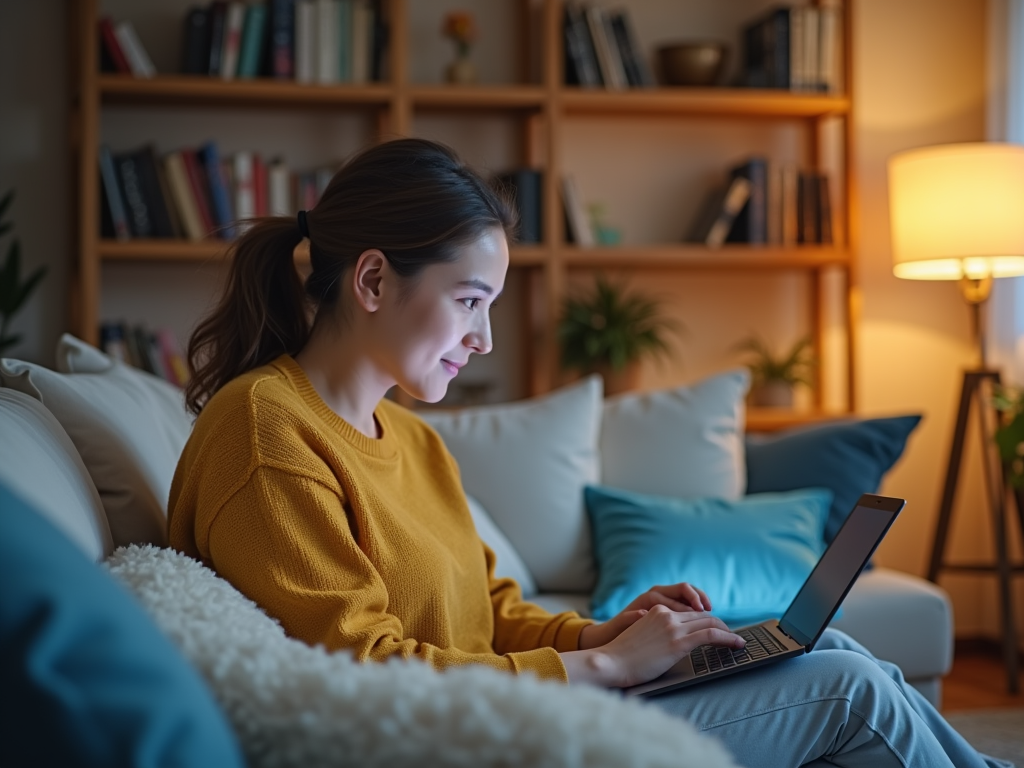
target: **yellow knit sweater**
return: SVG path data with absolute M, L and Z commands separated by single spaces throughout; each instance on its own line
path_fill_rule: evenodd
M 284 356 L 227 384 L 203 409 L 176 469 L 169 500 L 169 536 L 172 547 L 201 560 L 281 622 L 288 635 L 332 649 L 348 648 L 361 660 L 416 656 L 438 668 L 477 663 L 516 673 L 530 671 L 547 678 L 567 680 L 558 652 L 577 650 L 580 632 L 589 622 L 572 613 L 553 615 L 523 600 L 515 581 L 494 578 L 494 555 L 477 536 L 454 462 L 438 435 L 418 417 L 390 401 L 382 401 L 375 414 L 382 431 L 380 440 L 362 435 L 325 405 L 293 358 Z

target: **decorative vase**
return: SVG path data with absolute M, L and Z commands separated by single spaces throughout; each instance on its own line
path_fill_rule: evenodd
M 477 70 L 475 65 L 468 55 L 460 55 L 450 63 L 446 70 L 446 76 L 447 82 L 454 84 L 474 84 L 477 80 Z
M 756 386 L 751 389 L 750 397 L 751 405 L 757 407 L 792 408 L 794 396 L 793 385 L 783 381 L 771 381 Z

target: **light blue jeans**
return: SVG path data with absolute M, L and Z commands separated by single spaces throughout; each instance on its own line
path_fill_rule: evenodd
M 828 629 L 811 653 L 716 681 L 651 698 L 649 702 L 694 724 L 703 732 L 720 740 L 744 768 L 786 768 L 800 766 L 841 766 L 845 768 L 1013 768 L 1013 764 L 977 753 L 943 718 L 921 694 L 905 682 L 898 666 L 876 659 L 866 649 L 844 633 Z

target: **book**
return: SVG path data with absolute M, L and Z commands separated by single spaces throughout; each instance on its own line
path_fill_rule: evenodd
M 622 69 L 622 63 L 618 56 L 617 46 L 613 47 L 609 38 L 604 12 L 596 6 L 586 6 L 583 11 L 590 33 L 591 39 L 601 73 L 603 84 L 610 89 L 624 89 L 627 85 L 625 75 Z
M 207 74 L 218 78 L 221 74 L 225 40 L 227 10 L 228 4 L 225 0 L 214 0 L 209 7 L 210 43 L 208 54 Z
M 767 221 L 767 237 L 766 242 L 771 245 L 781 245 L 782 238 L 782 169 L 778 163 L 769 161 L 767 171 L 767 195 L 766 199 Z
M 353 10 L 352 0 L 339 0 L 337 15 L 338 27 L 337 31 L 338 49 L 337 65 L 338 69 L 338 81 L 343 82 L 351 82 L 352 76 Z
M 172 237 L 180 239 L 187 236 L 171 191 L 167 176 L 165 163 L 153 153 L 153 161 L 156 167 L 156 174 L 158 183 L 170 222 Z
M 274 216 L 288 216 L 296 213 L 292 198 L 292 177 L 289 169 L 283 159 L 277 157 L 267 166 L 268 208 L 268 214 Z
M 818 191 L 814 173 L 800 172 L 798 176 L 798 243 L 805 244 L 814 244 L 820 242 L 820 217 L 818 201 Z
M 267 7 L 261 3 L 256 3 L 246 6 L 241 38 L 237 75 L 238 79 L 251 79 L 257 77 L 260 73 L 261 62 L 264 58 L 264 50 L 267 39 L 266 35 Z
M 131 21 L 126 20 L 118 23 L 114 28 L 116 38 L 130 67 L 131 72 L 135 77 L 146 78 L 151 78 L 155 76 L 156 70 L 148 54 L 142 44 Z
M 784 165 L 781 170 L 781 215 L 782 225 L 781 232 L 782 244 L 788 246 L 796 244 L 799 239 L 798 213 L 799 205 L 798 182 L 798 169 L 792 165 Z
M 294 55 L 295 59 L 295 81 L 301 83 L 311 83 L 315 81 L 317 56 L 316 46 L 317 40 L 317 7 L 314 0 L 296 0 L 295 5 L 294 37 L 295 45 Z
M 817 210 L 819 219 L 818 228 L 818 242 L 822 244 L 833 244 L 833 214 L 831 200 L 829 175 L 823 173 L 819 173 L 815 175 L 817 198 Z
M 125 209 L 132 237 L 146 238 L 155 237 L 155 228 L 144 192 L 142 176 L 135 153 L 123 153 L 113 156 L 113 163 L 123 195 Z
M 562 180 L 562 192 L 568 226 L 567 233 L 573 242 L 582 247 L 593 247 L 595 243 L 594 234 L 582 202 L 574 177 L 566 173 Z
M 197 203 L 192 192 L 184 159 L 181 152 L 172 152 L 165 156 L 163 163 L 168 185 L 170 189 L 173 202 L 180 218 L 186 236 L 191 240 L 197 241 L 203 239 L 206 234 Z
M 153 144 L 146 144 L 135 155 L 142 183 L 143 192 L 153 225 L 153 236 L 160 238 L 175 238 L 176 232 L 170 211 L 172 207 L 171 202 L 164 192 L 164 187 L 161 183 L 159 168 L 160 162 Z
M 371 37 L 374 24 L 374 10 L 369 0 L 352 0 L 351 69 L 351 82 L 359 84 L 368 82 L 370 78 L 371 64 Z
M 389 40 L 389 26 L 380 8 L 378 0 L 374 8 L 373 14 L 371 50 L 371 64 L 370 81 L 379 82 L 385 78 L 386 52 Z
M 208 73 L 209 60 L 210 34 L 210 14 L 208 9 L 196 6 L 191 8 L 186 15 L 184 21 L 181 67 L 181 73 L 204 75 Z
M 255 215 L 259 217 L 263 217 L 267 216 L 269 212 L 268 205 L 268 176 L 267 167 L 259 154 L 253 154 L 253 182 Z
M 634 33 L 626 11 L 618 11 L 610 14 L 608 18 L 624 69 L 629 87 L 650 87 L 655 85 L 655 80 L 646 59 Z
M 100 349 L 106 354 L 115 360 L 124 364 L 130 364 L 127 344 L 124 337 L 124 329 L 120 323 L 105 322 L 100 325 Z
M 510 192 L 519 215 L 519 223 L 518 242 L 525 244 L 537 244 L 543 242 L 542 219 L 542 204 L 543 180 L 541 171 L 535 169 L 523 168 L 495 176 L 495 185 Z
M 112 71 L 127 74 L 132 74 L 131 67 L 122 49 L 117 37 L 112 20 L 109 16 L 104 16 L 98 21 L 101 43 L 101 51 L 109 60 Z
M 105 144 L 100 144 L 99 151 L 100 172 L 105 201 L 111 217 L 112 234 L 117 240 L 126 241 L 132 236 L 121 192 L 120 185 L 109 147 Z
M 737 214 L 727 238 L 727 242 L 755 244 L 764 244 L 767 240 L 767 162 L 764 158 L 754 157 L 742 164 L 733 168 L 730 173 L 731 177 L 744 177 L 750 182 L 749 198 L 741 211 Z
M 323 84 L 338 83 L 340 54 L 339 37 L 340 26 L 339 15 L 340 9 L 339 0 L 316 0 L 316 31 L 317 35 L 316 44 L 316 82 Z
M 295 77 L 294 61 L 295 37 L 295 0 L 269 0 L 269 34 L 267 74 L 272 78 L 289 80 Z
M 202 237 L 207 237 L 214 229 L 216 225 L 207 189 L 207 183 L 205 173 L 199 160 L 196 151 L 192 149 L 183 149 L 180 154 L 184 163 L 188 184 L 198 211 L 202 227 Z
M 798 61 L 792 43 L 792 8 L 781 7 L 773 10 L 766 16 L 747 26 L 743 31 L 744 53 L 744 70 L 743 83 L 746 87 L 790 89 L 792 85 L 793 70 L 802 60 Z
M 228 186 L 223 175 L 223 170 L 217 145 L 214 141 L 209 141 L 199 148 L 196 154 L 205 178 L 215 226 L 221 238 L 229 239 L 233 238 L 235 233 L 232 225 L 234 221 L 234 215 Z
M 245 4 L 236 0 L 228 3 L 224 22 L 223 43 L 219 75 L 224 80 L 231 80 L 237 78 L 240 55 L 242 35 L 246 13 L 246 8 Z
M 587 87 L 596 87 L 601 84 L 596 62 L 589 44 L 589 34 L 578 7 L 573 2 L 566 2 L 563 11 L 563 26 L 564 44 L 566 84 Z
M 841 27 L 842 19 L 839 8 L 833 7 L 819 7 L 819 14 L 820 25 L 819 30 L 820 41 L 819 46 L 819 64 L 823 92 L 830 94 L 837 94 L 842 90 L 841 74 L 842 36 Z
M 709 195 L 704 207 L 696 219 L 689 239 L 694 242 L 702 243 L 712 248 L 718 248 L 725 242 L 737 215 L 748 201 L 750 195 L 751 185 L 747 178 L 738 175 L 733 177 L 725 184 L 720 186 Z
M 254 160 L 252 152 L 242 151 L 235 154 L 232 160 L 233 175 L 234 205 L 236 218 L 241 222 L 256 217 L 256 210 L 254 176 Z

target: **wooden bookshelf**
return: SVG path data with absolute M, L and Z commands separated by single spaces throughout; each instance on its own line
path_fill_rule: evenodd
M 511 266 L 529 272 L 522 322 L 523 347 L 528 350 L 528 392 L 538 394 L 558 384 L 556 319 L 572 273 L 604 269 L 705 271 L 727 280 L 732 276 L 762 272 L 799 271 L 810 278 L 809 307 L 815 348 L 821 350 L 826 329 L 821 285 L 824 269 L 840 269 L 844 278 L 845 360 L 846 414 L 856 409 L 854 370 L 857 320 L 857 258 L 856 183 L 851 135 L 853 119 L 851 37 L 853 0 L 843 2 L 844 95 L 822 95 L 762 89 L 663 87 L 617 91 L 563 86 L 562 0 L 501 0 L 517 4 L 523 17 L 537 13 L 536 24 L 522 24 L 521 60 L 539 56 L 538 80 L 522 77 L 520 84 L 464 86 L 411 84 L 410 4 L 414 0 L 381 0 L 391 29 L 386 68 L 391 74 L 387 83 L 316 85 L 266 79 L 224 81 L 217 78 L 163 74 L 149 80 L 99 72 L 98 29 L 99 0 L 72 0 L 72 144 L 77 166 L 76 207 L 78 226 L 74 257 L 73 331 L 87 341 L 97 343 L 103 263 L 195 263 L 223 258 L 229 244 L 221 240 L 111 240 L 101 238 L 98 160 L 101 116 L 107 108 L 189 109 L 197 121 L 211 108 L 368 115 L 379 139 L 414 134 L 415 116 L 448 112 L 452 117 L 487 115 L 512 120 L 521 132 L 521 164 L 544 171 L 543 243 L 511 249 Z M 785 120 L 807 128 L 801 135 L 810 166 L 822 166 L 826 160 L 822 129 L 826 121 L 841 121 L 838 229 L 843 241 L 831 246 L 727 246 L 717 249 L 675 243 L 584 248 L 566 244 L 560 188 L 571 121 L 614 119 L 628 127 L 646 121 L 701 119 L 707 117 L 760 125 Z M 778 429 L 842 415 L 822 412 L 820 380 L 813 409 L 807 412 L 750 411 L 747 427 L 760 430 Z

